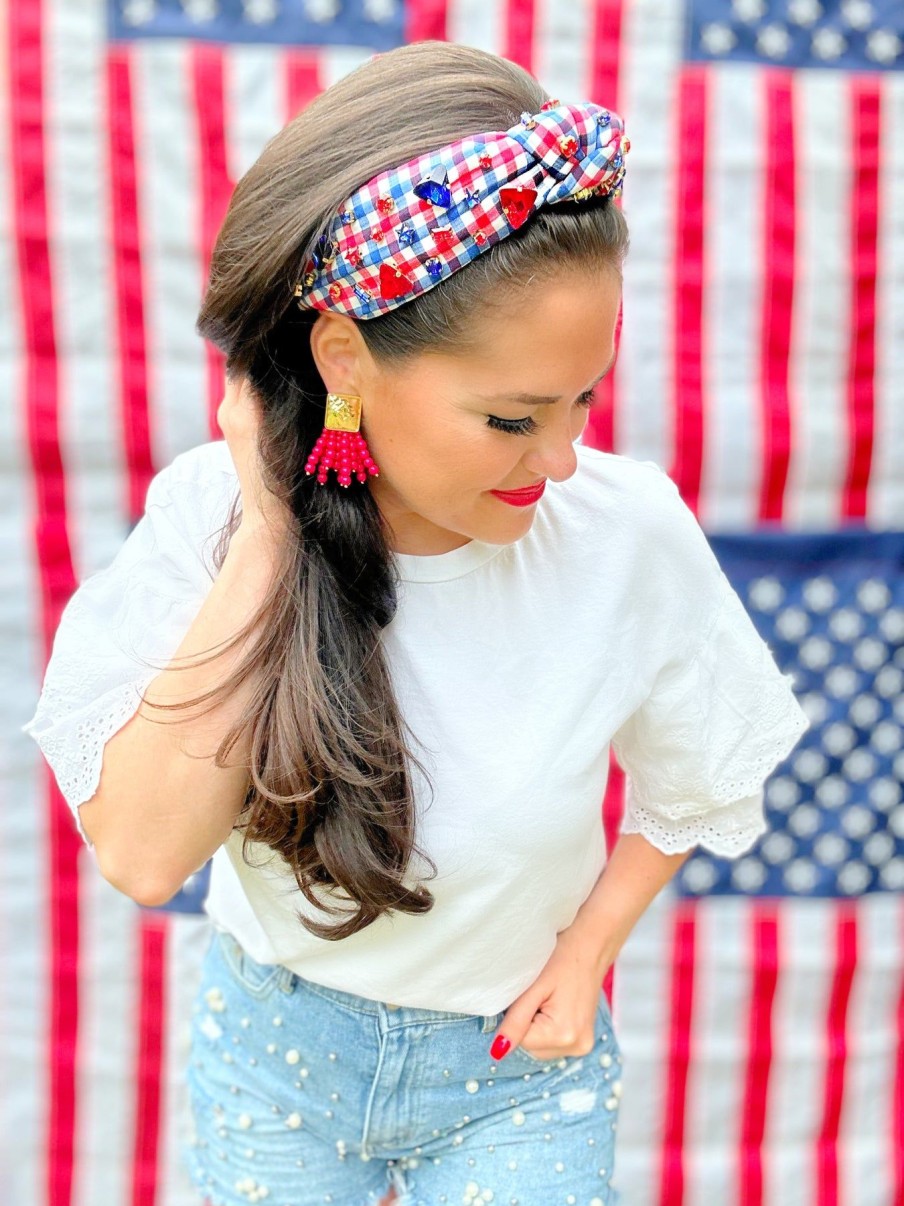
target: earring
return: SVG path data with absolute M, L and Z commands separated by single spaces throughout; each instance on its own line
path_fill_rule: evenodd
M 372 458 L 364 437 L 360 434 L 361 396 L 327 393 L 325 425 L 306 463 L 305 473 L 310 476 L 316 471 L 319 485 L 325 485 L 330 468 L 336 471 L 340 486 L 349 487 L 353 473 L 361 483 L 366 482 L 368 475 L 379 476 L 379 469 Z

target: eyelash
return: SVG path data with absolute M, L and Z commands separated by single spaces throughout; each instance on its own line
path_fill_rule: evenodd
M 531 416 L 515 420 L 508 420 L 489 415 L 487 419 L 487 426 L 495 430 L 506 432 L 510 434 L 529 435 L 538 430 L 539 426 Z M 593 407 L 595 396 L 595 390 L 589 390 L 579 396 L 576 401 L 577 405 L 587 408 Z

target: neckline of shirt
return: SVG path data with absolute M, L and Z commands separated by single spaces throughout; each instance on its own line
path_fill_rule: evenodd
M 393 555 L 398 563 L 402 581 L 413 582 L 436 582 L 460 577 L 499 555 L 508 545 L 496 545 L 473 539 L 463 545 L 441 554 L 427 555 L 406 554 L 393 551 Z

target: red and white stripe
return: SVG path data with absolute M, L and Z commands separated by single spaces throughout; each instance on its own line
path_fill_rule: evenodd
M 669 468 L 708 527 L 744 529 L 766 519 L 808 529 L 865 517 L 880 528 L 904 523 L 904 287 L 904 78 L 886 73 L 853 80 L 839 73 L 681 67 L 682 7 L 653 0 L 455 0 L 418 0 L 408 6 L 408 37 L 448 37 L 514 56 L 556 94 L 607 103 L 624 115 L 633 144 L 623 206 L 632 232 L 619 363 L 584 439 Z M 147 41 L 107 48 L 102 1 L 13 0 L 0 10 L 8 56 L 0 81 L 0 171 L 9 239 L 0 241 L 0 290 L 7 299 L 0 364 L 0 436 L 7 454 L 0 490 L 8 540 L 3 611 L 9 733 L 29 718 L 60 611 L 78 581 L 109 562 L 142 507 L 149 476 L 183 450 L 211 437 L 223 366 L 193 331 L 210 249 L 233 184 L 284 120 L 368 56 L 359 48 L 226 47 Z M 641 922 L 618 963 L 615 1014 L 626 1059 L 619 1170 L 626 1206 L 884 1206 L 904 1199 L 904 959 L 904 913 L 891 896 L 854 903 L 711 901 L 676 906 L 666 893 Z M 181 1161 L 187 1014 L 207 934 L 203 919 L 145 915 L 101 880 L 34 748 L 23 734 L 8 752 L 0 918 L 0 1180 L 10 1200 L 45 1206 L 194 1206 Z M 609 829 L 617 822 L 621 783 L 616 773 L 606 804 Z

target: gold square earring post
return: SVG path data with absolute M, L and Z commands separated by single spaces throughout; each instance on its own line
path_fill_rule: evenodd
M 326 420 L 325 425 L 328 430 L 355 432 L 360 429 L 362 406 L 361 396 L 336 393 L 328 393 L 326 401 Z

